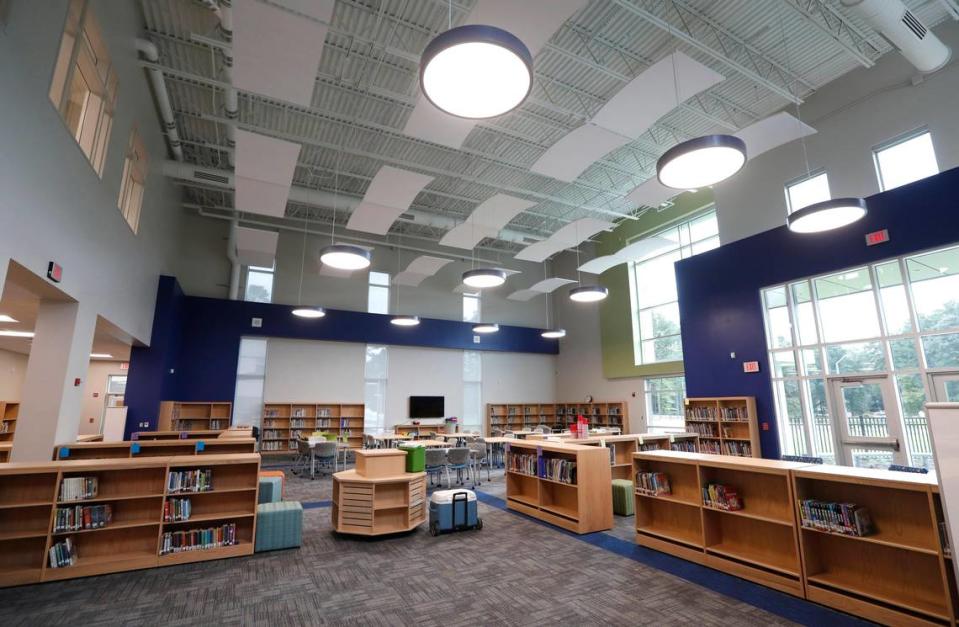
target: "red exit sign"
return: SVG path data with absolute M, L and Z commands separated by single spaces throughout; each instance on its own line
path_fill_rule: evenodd
M 890 239 L 889 234 L 887 229 L 883 229 L 878 231 L 872 232 L 865 235 L 866 242 L 867 246 L 871 246 L 888 242 Z
M 744 373 L 758 373 L 760 368 L 758 361 L 747 361 L 743 363 L 743 369 Z

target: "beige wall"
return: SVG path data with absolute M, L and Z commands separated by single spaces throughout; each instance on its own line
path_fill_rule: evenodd
M 100 434 L 100 425 L 106 400 L 107 379 L 109 375 L 125 375 L 128 371 L 120 370 L 121 362 L 105 361 L 90 361 L 84 385 L 82 409 L 78 431 L 78 435 Z
M 21 397 L 21 392 L 28 356 L 23 354 L 13 352 L 4 350 L 0 350 L 0 401 L 12 401 L 19 402 Z

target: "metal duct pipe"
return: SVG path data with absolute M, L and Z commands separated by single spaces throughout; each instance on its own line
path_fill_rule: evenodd
M 232 46 L 223 46 L 218 48 L 223 57 L 223 80 L 227 85 L 224 90 L 224 115 L 230 122 L 226 126 L 227 157 L 230 165 L 234 165 L 234 154 L 236 142 L 236 121 L 238 117 L 238 94 L 232 83 L 232 72 L 234 61 L 232 50 Z M 232 23 L 232 0 L 199 0 L 199 2 L 214 14 L 218 21 L 217 30 L 222 39 L 232 45 L 233 30 Z
M 166 177 L 188 181 L 206 186 L 235 189 L 234 173 L 230 171 L 203 167 L 172 161 L 164 161 L 163 172 Z M 338 210 L 353 211 L 363 199 L 351 195 L 339 194 L 297 186 L 291 186 L 288 199 L 296 203 L 330 209 L 334 207 Z M 453 218 L 409 208 L 400 219 L 445 230 L 450 230 L 462 223 Z M 512 229 L 502 229 L 496 239 L 527 245 L 539 241 L 540 237 Z
M 163 124 L 165 134 L 172 153 L 177 161 L 183 161 L 183 153 L 173 111 L 161 70 L 151 68 L 147 70 L 157 100 L 157 104 Z M 159 62 L 159 55 L 157 47 L 152 42 L 138 37 L 135 41 L 136 49 L 146 57 L 150 62 L 155 63 Z
M 859 15 L 875 30 L 901 52 L 903 56 L 921 72 L 930 73 L 942 68 L 950 59 L 951 51 L 943 42 L 922 23 L 916 15 L 905 6 L 901 0 L 842 0 L 843 5 Z
M 237 247 L 237 232 L 239 221 L 235 217 L 231 220 L 227 245 L 227 257 L 231 264 L 231 269 L 228 298 L 231 300 L 237 300 L 238 296 L 241 271 L 241 264 L 238 256 Z

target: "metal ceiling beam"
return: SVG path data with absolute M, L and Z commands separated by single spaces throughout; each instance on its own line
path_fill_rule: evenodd
M 834 8 L 822 0 L 781 0 L 785 5 L 799 15 L 825 35 L 829 37 L 858 62 L 864 67 L 871 67 L 875 65 L 874 57 L 878 57 L 881 53 L 871 41 Z

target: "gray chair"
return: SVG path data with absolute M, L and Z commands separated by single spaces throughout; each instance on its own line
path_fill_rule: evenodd
M 450 478 L 449 469 L 447 463 L 447 457 L 446 450 L 439 448 L 427 448 L 425 452 L 425 471 L 431 481 L 431 485 L 435 485 L 433 482 L 433 477 L 440 474 L 445 471 L 447 479 L 447 484 L 450 485 Z
M 313 448 L 313 454 L 311 466 L 311 479 L 317 467 L 330 469 L 334 472 L 338 471 L 337 441 L 320 441 Z
M 297 454 L 290 472 L 297 476 L 300 472 L 307 470 L 310 466 L 311 455 L 312 451 L 307 440 L 297 438 L 296 444 L 297 442 Z
M 480 479 L 482 467 L 485 465 L 487 470 L 487 480 L 491 482 L 490 470 L 491 462 L 489 449 L 486 441 L 482 438 L 478 438 L 469 444 L 471 468 L 475 485 L 481 483 Z
M 549 427 L 545 425 L 539 425 L 533 430 L 540 433 L 545 434 L 551 434 L 553 430 Z
M 463 476 L 464 472 L 468 475 L 470 471 L 470 457 L 471 449 L 467 447 L 450 448 L 447 452 L 447 467 L 448 487 L 453 487 L 449 483 L 449 471 L 454 469 L 457 473 L 457 482 L 463 485 Z
M 500 429 L 492 429 L 491 433 L 492 437 L 502 437 L 504 433 L 504 431 Z

